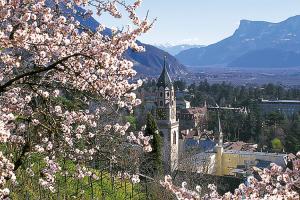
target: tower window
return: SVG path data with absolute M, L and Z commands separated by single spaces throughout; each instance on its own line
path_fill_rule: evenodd
M 174 131 L 173 136 L 173 144 L 176 144 L 176 131 Z
M 164 96 L 163 95 L 162 91 L 161 93 L 160 91 L 160 97 Z
M 163 106 L 163 101 L 160 101 L 160 106 Z
M 171 96 L 170 95 L 168 91 L 167 93 L 167 97 Z

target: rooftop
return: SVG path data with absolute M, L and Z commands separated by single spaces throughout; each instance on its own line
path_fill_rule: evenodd
M 266 100 L 262 99 L 261 102 L 262 103 L 295 103 L 300 104 L 300 100 Z
M 256 151 L 257 147 L 257 144 L 250 143 L 246 143 L 241 141 L 236 141 L 238 142 L 228 142 L 224 143 L 224 146 L 223 144 L 225 150 L 229 150 L 244 151 Z
M 185 140 L 185 148 L 197 148 L 205 152 L 210 151 L 212 151 L 214 148 L 216 144 L 215 142 L 209 139 L 201 140 L 197 140 L 189 138 Z

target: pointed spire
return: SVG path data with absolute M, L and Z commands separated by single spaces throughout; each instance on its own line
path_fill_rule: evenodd
M 161 75 L 166 74 L 164 73 L 169 73 L 167 71 L 167 67 L 166 58 L 168 57 L 164 56 L 164 60 L 163 69 Z
M 221 125 L 219 113 L 218 114 L 218 118 L 219 132 L 219 141 L 218 145 L 221 146 L 223 146 L 223 134 Z
M 171 88 L 172 86 L 172 82 L 170 77 L 168 73 L 167 67 L 166 56 L 164 56 L 164 63 L 162 72 L 159 78 L 158 77 L 157 87 L 163 86 L 164 88 L 168 87 Z

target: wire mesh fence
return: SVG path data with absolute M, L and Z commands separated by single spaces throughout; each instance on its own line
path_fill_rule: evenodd
M 152 199 L 149 187 L 150 184 L 157 184 L 148 178 L 141 177 L 140 182 L 134 185 L 129 177 L 120 177 L 115 169 L 108 164 L 103 164 L 103 162 L 93 162 L 92 166 L 94 174 L 81 179 L 76 179 L 73 174 L 64 173 L 57 176 L 55 183 L 55 190 L 51 192 L 50 190 L 44 188 L 40 185 L 38 176 L 29 176 L 25 169 L 21 170 L 18 175 L 18 184 L 13 186 L 11 191 L 12 199 L 41 200 L 55 199 L 60 200 L 76 199 L 89 200 L 135 200 L 146 199 L 144 200 Z M 35 163 L 37 173 L 41 167 L 39 162 Z M 94 175 L 96 175 L 96 179 Z

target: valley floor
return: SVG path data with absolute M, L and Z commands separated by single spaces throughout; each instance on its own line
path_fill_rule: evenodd
M 231 68 L 219 66 L 217 67 L 188 67 L 188 69 L 191 73 L 188 75 L 187 79 L 190 83 L 195 82 L 202 81 L 206 78 L 209 83 L 214 83 L 229 82 L 235 85 L 260 85 L 268 83 L 280 84 L 285 86 L 292 87 L 300 87 L 300 67 L 292 68 L 263 68 L 265 69 L 257 68 Z

